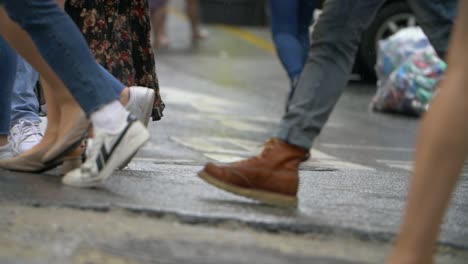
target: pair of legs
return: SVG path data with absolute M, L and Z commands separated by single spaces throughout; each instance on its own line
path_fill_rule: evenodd
M 19 155 L 29 150 L 39 143 L 42 139 L 43 134 L 40 127 L 41 120 L 39 116 L 39 103 L 34 90 L 39 77 L 37 73 L 19 54 L 17 57 L 17 66 L 16 75 L 11 98 L 11 105 L 7 103 L 0 105 L 4 112 L 6 108 L 11 107 L 11 115 L 9 135 L 9 139 L 12 155 Z M 11 87 L 3 86 L 2 89 L 11 89 Z M 2 122 L 8 122 L 8 118 L 7 120 L 2 120 Z
M 43 78 L 44 93 L 48 104 L 58 107 L 49 113 L 49 120 L 50 124 L 47 128 L 45 136 L 41 143 L 30 151 L 38 153 L 38 149 L 47 149 L 66 138 L 67 134 L 61 134 L 62 130 L 73 134 L 73 127 L 84 111 L 86 115 L 90 116 L 97 134 L 98 145 L 94 146 L 93 157 L 88 159 L 81 169 L 74 172 L 77 177 L 87 176 L 104 178 L 110 176 L 113 170 L 131 156 L 148 138 L 147 130 L 129 114 L 118 101 L 119 95 L 117 91 L 122 91 L 125 87 L 111 75 L 96 63 L 83 37 L 73 22 L 53 0 L 4 0 L 3 2 L 5 9 L 0 9 L 0 32 L 15 49 L 37 69 Z M 138 138 L 130 148 L 131 153 L 122 153 L 126 150 L 120 146 L 130 138 Z M 105 154 L 99 159 L 97 150 L 105 144 L 112 150 L 103 149 Z M 118 137 L 116 141 L 106 143 L 106 139 Z M 8 14 L 17 24 L 13 23 L 6 14 L 7 9 Z M 116 155 L 120 157 L 112 159 Z
M 30 150 L 22 154 L 24 156 L 29 156 L 34 153 L 43 152 L 47 149 L 51 148 L 58 138 L 62 136 L 69 131 L 82 113 L 81 109 L 66 88 L 62 82 L 52 71 L 44 61 L 32 43 L 30 38 L 18 26 L 9 19 L 2 8 L 1 13 L 2 34 L 21 52 L 21 48 L 24 56 L 31 59 L 30 61 L 36 65 L 36 69 L 45 69 L 42 73 L 44 77 L 48 74 L 53 76 L 50 82 L 42 81 L 44 95 L 48 105 L 48 125 L 42 141 Z M 54 89 L 48 84 L 53 83 Z M 25 87 L 25 89 L 32 89 L 32 87 Z M 13 86 L 11 86 L 9 91 L 13 90 Z M 34 74 L 32 71 L 28 74 Z
M 153 35 L 153 46 L 156 50 L 161 46 L 165 46 L 168 44 L 168 40 L 166 32 L 166 23 L 168 8 L 168 0 L 149 0 L 149 4 L 151 24 Z
M 154 41 L 154 47 L 157 48 L 160 46 L 166 46 L 168 43 L 167 31 L 166 30 L 168 6 L 168 0 L 149 0 L 150 11 L 153 31 Z M 200 27 L 200 12 L 199 0 L 186 0 L 185 11 L 190 23 L 193 44 L 200 40 L 204 38 L 206 34 L 203 33 Z
M 261 154 L 255 157 L 229 165 L 221 166 L 209 163 L 198 175 L 207 182 L 225 190 L 271 204 L 283 206 L 296 206 L 297 200 L 299 163 L 308 158 L 307 153 L 323 127 L 347 83 L 362 34 L 379 8 L 386 1 L 382 0 L 354 1 L 349 0 L 327 0 L 322 13 L 314 28 L 308 60 L 301 74 L 287 111 L 283 117 L 274 140 L 268 142 Z M 466 78 L 464 73 L 467 57 L 463 56 L 462 43 L 466 43 L 467 33 L 458 28 L 457 44 L 453 48 L 459 53 L 450 58 L 448 78 L 444 83 L 444 87 L 451 85 L 457 88 L 441 89 L 440 98 L 445 96 L 449 99 L 436 99 L 431 109 L 432 113 L 424 123 L 423 132 L 429 132 L 421 137 L 420 141 L 431 145 L 418 145 L 417 163 L 407 217 L 402 226 L 402 233 L 395 255 L 400 257 L 409 256 L 423 256 L 422 261 L 409 263 L 430 263 L 432 248 L 442 216 L 455 182 L 454 178 L 460 170 L 468 150 L 466 116 L 460 114 L 468 111 L 463 96 L 468 94 L 464 86 Z M 419 23 L 427 35 L 439 55 L 444 59 L 448 46 L 448 40 L 455 16 L 457 4 L 455 0 L 444 1 L 436 0 L 409 0 Z M 450 138 L 438 128 L 454 128 L 453 133 Z M 423 179 L 424 175 L 431 175 L 432 179 L 428 181 Z M 451 174 L 451 179 L 445 180 L 442 175 Z M 456 129 L 462 122 L 466 127 Z M 423 219 L 425 224 L 418 223 L 417 219 Z M 468 24 L 465 19 L 458 24 Z
M 293 145 L 307 149 L 311 148 L 315 139 L 321 131 L 347 83 L 362 34 L 372 20 L 378 9 L 385 1 L 379 0 L 359 1 L 337 0 L 330 0 L 325 2 L 323 12 L 314 28 L 308 60 L 302 72 L 294 93 L 288 104 L 289 110 L 282 118 L 279 128 L 275 136 Z M 440 57 L 444 59 L 448 44 L 448 40 L 456 10 L 456 0 L 447 1 L 431 0 L 410 0 L 409 2 L 416 16 L 417 20 L 430 40 Z
M 291 85 L 287 101 L 291 100 L 294 90 L 307 58 L 310 43 L 309 32 L 309 27 L 312 22 L 313 12 L 320 2 L 316 0 L 294 0 L 290 1 L 274 0 L 269 1 L 270 6 L 272 34 L 277 53 L 289 77 Z
M 367 28 L 378 10 L 385 0 L 354 1 L 350 0 L 329 0 L 324 3 L 323 11 L 314 28 L 312 36 L 308 59 L 298 81 L 291 98 L 288 102 L 287 111 L 283 116 L 275 137 L 285 144 L 275 144 L 279 141 L 273 141 L 274 146 L 268 145 L 260 156 L 264 161 L 260 163 L 247 163 L 236 164 L 232 167 L 222 168 L 209 164 L 208 174 L 217 175 L 224 181 L 234 180 L 239 172 L 238 164 L 243 167 L 268 166 L 264 171 L 269 171 L 270 181 L 275 181 L 273 170 L 295 160 L 300 161 L 305 158 L 304 151 L 308 151 L 326 123 L 348 80 L 363 31 Z M 456 0 L 441 1 L 437 0 L 409 0 L 417 19 L 440 57 L 444 58 L 448 45 L 448 41 L 456 11 Z M 296 198 L 297 186 L 290 186 L 286 192 L 278 185 L 268 191 L 284 194 L 286 201 Z M 265 151 L 275 146 L 291 150 L 291 157 L 271 155 L 282 151 Z M 284 178 L 287 182 L 288 177 L 297 178 L 297 166 L 290 165 L 287 170 L 295 171 Z M 243 171 L 252 177 L 259 176 L 252 169 Z M 255 185 L 244 183 L 251 188 L 256 189 Z M 272 200 L 281 200 L 281 196 Z
M 191 30 L 192 36 L 192 40 L 196 41 L 201 39 L 204 38 L 200 28 L 200 12 L 199 0 L 186 0 L 186 13 L 190 21 Z
M 52 86 L 55 92 L 63 93 L 63 96 L 71 96 L 67 91 L 68 88 L 84 111 L 89 115 L 102 106 L 113 101 L 118 98 L 117 90 L 121 90 L 125 87 L 110 75 L 96 63 L 86 44 L 85 40 L 71 20 L 55 2 L 51 0 L 44 1 L 34 0 L 28 1 L 24 0 L 14 1 L 3 1 L 8 14 L 17 24 L 8 19 L 6 13 L 2 11 L 2 23 L 1 32 L 7 41 L 14 46 L 21 55 L 28 60 L 46 81 L 48 85 Z M 100 89 L 96 87 L 107 87 Z

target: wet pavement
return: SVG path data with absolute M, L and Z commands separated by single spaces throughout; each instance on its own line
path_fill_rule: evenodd
M 350 83 L 312 151 L 312 159 L 302 165 L 298 209 L 290 210 L 271 207 L 226 193 L 204 183 L 196 175 L 206 161 L 229 162 L 257 153 L 262 143 L 271 136 L 284 110 L 284 103 L 289 87 L 287 77 L 271 48 L 267 29 L 208 26 L 209 37 L 196 47 L 189 45 L 188 25 L 178 12 L 173 10 L 169 22 L 171 46 L 157 52 L 156 59 L 162 95 L 167 107 L 162 121 L 150 124 L 152 138 L 125 170 L 117 172 L 98 189 L 83 190 L 62 186 L 55 171 L 42 175 L 15 173 L 0 171 L 0 232 L 0 245 L 9 245 L 11 250 L 0 250 L 0 263 L 377 263 L 382 262 L 398 226 L 406 195 L 415 139 L 419 119 L 372 113 L 367 109 L 376 85 L 359 82 Z M 440 263 L 465 263 L 468 255 L 468 177 L 464 172 L 442 229 Z M 256 239 L 269 235 L 276 246 L 260 244 Z M 292 252 L 281 248 L 289 243 L 299 245 Z M 44 238 L 55 247 L 39 245 Z M 199 242 L 208 233 L 214 236 Z

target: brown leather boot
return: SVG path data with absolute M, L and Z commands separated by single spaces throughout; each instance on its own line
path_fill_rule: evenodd
M 226 165 L 216 165 L 212 163 L 206 164 L 203 170 L 197 175 L 207 182 L 217 187 L 232 193 L 273 205 L 285 207 L 297 207 L 297 194 L 299 182 L 298 171 L 300 163 L 308 159 L 309 155 L 309 151 L 299 147 L 291 145 L 281 140 L 273 138 L 267 142 L 261 154 L 246 160 Z

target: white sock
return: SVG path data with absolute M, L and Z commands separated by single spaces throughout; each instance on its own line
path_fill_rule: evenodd
M 120 102 L 116 100 L 104 106 L 97 111 L 91 114 L 91 120 L 96 131 L 103 130 L 106 132 L 115 134 L 121 131 L 125 127 L 127 123 L 127 119 L 129 112 L 124 108 Z

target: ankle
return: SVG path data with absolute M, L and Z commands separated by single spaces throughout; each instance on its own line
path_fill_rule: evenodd
M 128 104 L 130 97 L 129 88 L 127 87 L 123 89 L 119 97 L 119 100 L 122 105 L 125 106 Z
M 270 140 L 271 142 L 275 142 L 279 145 L 287 148 L 301 155 L 306 159 L 309 157 L 309 149 L 305 148 L 292 144 L 285 140 L 278 138 L 271 138 Z
M 104 106 L 100 109 L 92 114 L 91 115 L 91 120 L 95 130 L 105 131 L 111 133 L 116 133 L 125 127 L 127 123 L 128 112 L 120 102 L 116 100 Z

